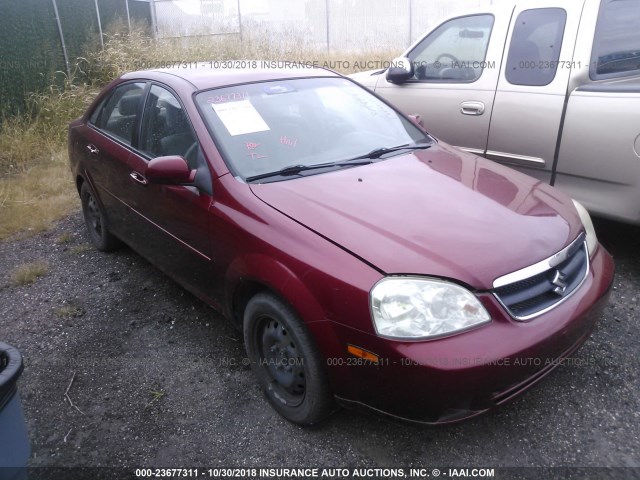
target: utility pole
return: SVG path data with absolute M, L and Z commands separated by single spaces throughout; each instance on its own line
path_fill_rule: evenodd
M 412 0 L 408 0 L 409 20 L 409 40 L 408 45 L 412 45 Z
M 127 18 L 128 24 L 129 34 L 131 34 L 131 22 L 129 6 L 129 0 L 125 0 L 125 5 Z
M 155 0 L 150 0 L 150 6 L 152 25 L 152 34 L 154 39 L 157 39 L 158 34 L 157 23 L 157 16 Z
M 95 7 L 96 11 L 98 28 L 100 37 L 100 41 L 102 50 L 104 50 L 104 43 L 102 27 L 101 22 L 101 17 L 99 8 L 97 0 L 94 0 Z
M 330 29 L 329 0 L 325 0 L 326 23 L 326 37 L 327 51 L 330 51 Z
M 67 74 L 69 79 L 71 78 L 71 74 L 68 55 L 61 25 L 60 18 L 57 6 L 56 0 L 52 0 L 57 26 L 64 58 Z
M 242 22 L 242 18 L 241 9 L 240 0 L 237 0 L 237 7 L 238 17 L 239 31 L 240 39 L 242 42 L 243 37 Z

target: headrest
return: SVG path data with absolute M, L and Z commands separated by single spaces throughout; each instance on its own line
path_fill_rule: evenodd
M 118 106 L 119 113 L 124 116 L 131 116 L 136 114 L 140 98 L 140 95 L 124 95 L 120 100 Z
M 181 108 L 179 108 L 167 103 L 165 106 L 166 117 L 166 121 L 168 128 L 174 132 L 185 131 L 188 127 L 185 115 Z

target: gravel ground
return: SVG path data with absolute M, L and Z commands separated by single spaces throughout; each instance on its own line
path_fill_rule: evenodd
M 616 258 L 617 272 L 610 305 L 590 340 L 574 355 L 576 366 L 561 366 L 534 389 L 497 411 L 462 424 L 439 429 L 390 422 L 382 418 L 340 410 L 318 429 L 303 429 L 285 422 L 269 407 L 259 391 L 248 367 L 243 366 L 244 350 L 237 332 L 213 311 L 127 248 L 106 255 L 90 248 L 79 213 L 60 222 L 52 230 L 31 238 L 0 243 L 0 339 L 17 347 L 25 356 L 25 370 L 19 384 L 32 443 L 31 466 L 212 467 L 290 467 L 533 466 L 640 467 L 640 390 L 639 386 L 640 228 L 598 221 L 599 237 Z M 30 286 L 12 286 L 9 275 L 14 267 L 41 258 L 49 263 L 49 272 Z M 63 399 L 73 377 L 69 393 L 75 408 Z M 638 478 L 638 468 L 620 474 Z

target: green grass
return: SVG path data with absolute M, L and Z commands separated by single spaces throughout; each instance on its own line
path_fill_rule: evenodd
M 145 405 L 145 409 L 151 406 L 151 405 L 165 397 L 166 393 L 164 391 L 158 390 L 151 390 L 150 393 L 152 397 L 150 401 Z

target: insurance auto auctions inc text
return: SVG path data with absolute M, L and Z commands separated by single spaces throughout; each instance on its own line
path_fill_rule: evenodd
M 442 470 L 433 468 L 351 468 L 263 468 L 256 470 L 257 476 L 261 478 L 339 478 L 343 479 L 356 478 L 372 479 L 377 478 L 436 478 L 440 477 L 451 478 L 491 478 L 495 476 L 494 468 L 451 468 Z

